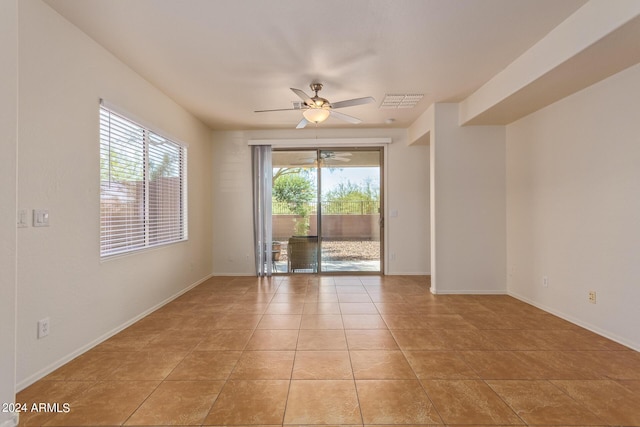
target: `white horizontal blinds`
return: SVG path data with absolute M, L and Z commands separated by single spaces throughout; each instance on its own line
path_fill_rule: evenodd
M 184 192 L 185 186 L 186 148 L 156 134 L 101 105 L 100 110 L 100 149 L 101 195 L 100 236 L 101 256 L 108 256 L 185 239 L 186 235 L 184 214 L 186 210 Z
M 148 152 L 149 160 L 149 188 L 148 199 L 149 231 L 149 244 L 153 245 L 182 239 L 184 235 L 183 220 L 183 201 L 184 151 L 183 147 L 155 134 L 150 132 Z
M 100 235 L 101 255 L 109 255 L 144 247 L 145 243 L 145 174 L 144 129 L 132 122 L 101 107 L 100 112 L 100 148 L 101 178 L 100 217 L 101 231 Z

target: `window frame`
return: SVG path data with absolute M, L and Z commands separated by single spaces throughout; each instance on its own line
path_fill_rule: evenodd
M 174 138 L 168 136 L 163 132 L 145 124 L 130 114 L 101 100 L 99 107 L 99 180 L 100 209 L 99 218 L 99 251 L 101 260 L 130 255 L 140 252 L 187 241 L 188 237 L 188 169 L 188 146 Z M 112 147 L 115 143 L 111 135 L 112 128 L 111 117 L 116 116 L 118 120 L 142 131 L 142 138 L 137 138 L 132 145 L 133 150 L 141 150 L 142 161 L 135 164 L 143 170 L 138 184 L 142 187 L 143 197 L 135 196 L 134 203 L 142 203 L 142 208 L 138 214 L 143 218 L 138 220 L 142 227 L 142 241 L 134 238 L 135 244 L 124 244 L 114 249 L 108 242 L 115 239 L 111 236 L 105 236 L 107 227 L 103 213 L 103 202 L 111 195 L 104 189 L 105 182 L 110 189 L 113 183 L 123 186 L 126 181 L 112 179 L 113 166 L 111 162 Z M 167 227 L 157 225 L 166 215 L 161 214 L 166 211 L 156 206 L 155 217 L 151 212 L 150 188 L 155 182 L 151 177 L 151 163 L 150 146 L 157 143 L 161 140 L 161 144 L 175 150 L 177 157 L 177 165 L 171 169 L 179 171 L 177 176 L 166 176 L 170 178 L 178 178 L 178 183 L 168 186 L 171 196 L 178 199 L 171 201 L 171 206 L 177 208 L 177 214 L 170 218 L 175 220 Z M 174 235 L 159 240 L 151 236 L 154 230 L 163 232 L 173 228 Z M 129 237 L 137 233 L 117 232 L 115 237 Z M 109 119 L 106 127 L 103 119 L 106 115 Z M 103 161 L 105 157 L 109 159 L 106 168 Z M 106 180 L 103 179 L 105 172 L 110 177 Z M 109 150 L 105 154 L 105 146 Z M 175 218 L 179 223 L 176 227 Z M 122 149 L 122 140 L 119 143 Z

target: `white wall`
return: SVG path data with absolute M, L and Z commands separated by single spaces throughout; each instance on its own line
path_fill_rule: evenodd
M 23 209 L 46 208 L 50 210 L 50 228 L 20 228 L 18 235 L 18 353 L 17 376 L 18 388 L 22 388 L 120 328 L 128 322 L 211 274 L 211 215 L 210 130 L 39 0 L 19 1 L 19 123 L 18 206 Z M 99 168 L 98 102 L 101 97 L 188 144 L 189 241 L 103 262 L 99 258 Z M 37 320 L 50 317 L 50 336 L 40 340 L 35 337 Z
M 640 116 L 640 66 L 635 66 L 509 125 L 507 129 L 507 205 L 508 291 L 516 296 L 640 350 L 640 312 L 637 305 L 640 300 Z M 590 290 L 597 291 L 597 305 L 590 304 L 587 297 Z M 550 280 L 547 288 L 542 287 L 542 278 L 545 274 Z
M 506 293 L 506 277 L 505 158 L 505 128 L 501 126 L 458 126 L 458 104 L 436 104 L 431 144 L 431 212 L 433 223 L 431 232 L 435 240 L 435 249 L 432 253 L 432 291 L 436 293 Z
M 212 249 L 213 274 L 218 275 L 250 275 L 255 274 L 253 251 L 252 186 L 251 153 L 250 149 L 247 145 L 247 132 L 239 131 L 220 132 L 216 130 L 212 137 L 212 178 L 213 182 L 212 211 L 213 236 Z
M 0 0 L 0 55 L 2 59 L 0 70 L 0 153 L 0 201 L 0 273 L 0 403 L 15 401 L 15 321 L 16 309 L 15 305 L 16 289 L 16 166 L 17 144 L 17 71 L 18 60 L 17 53 L 17 0 Z M 0 427 L 15 425 L 11 413 L 0 412 Z
M 387 182 L 386 204 L 387 213 L 394 209 L 399 213 L 397 217 L 386 216 L 387 254 L 395 251 L 396 259 L 387 263 L 386 274 L 428 274 L 430 270 L 429 238 L 429 159 L 427 146 L 407 146 L 407 131 L 399 129 L 314 129 L 299 130 L 213 132 L 213 225 L 214 229 L 213 256 L 214 273 L 218 275 L 255 275 L 253 257 L 252 189 L 251 184 L 251 153 L 246 141 L 253 139 L 343 138 L 391 137 L 394 141 L 387 148 L 386 178 Z
M 430 172 L 429 145 L 418 145 L 408 146 L 408 133 L 404 131 L 393 138 L 395 142 L 388 147 L 386 171 L 387 175 L 386 212 L 385 225 L 387 233 L 387 274 L 393 275 L 408 274 L 430 274 L 430 195 L 429 180 Z M 391 217 L 390 211 L 398 211 L 398 217 Z M 391 252 L 396 254 L 395 260 L 388 259 Z

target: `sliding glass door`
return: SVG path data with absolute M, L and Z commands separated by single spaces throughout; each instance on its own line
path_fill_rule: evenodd
M 382 271 L 382 187 L 381 148 L 359 149 L 273 150 L 273 201 L 272 205 L 273 245 L 273 261 L 276 273 L 361 273 L 365 272 L 378 273 Z
M 323 272 L 381 272 L 381 167 L 381 150 L 321 150 L 319 154 L 320 160 L 319 164 L 321 212 L 319 220 L 321 241 L 321 264 Z

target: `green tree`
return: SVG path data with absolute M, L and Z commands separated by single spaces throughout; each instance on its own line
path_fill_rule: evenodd
M 324 208 L 323 212 L 327 214 L 371 214 L 378 213 L 377 210 L 379 204 L 380 196 L 379 188 L 373 185 L 369 179 L 360 184 L 356 184 L 349 181 L 341 183 L 325 194 L 324 201 L 329 202 Z
M 171 155 L 166 152 L 162 154 L 162 160 L 159 162 L 149 161 L 149 171 L 150 180 L 155 180 L 162 177 L 174 177 L 179 176 L 178 165 L 178 155 Z
M 101 178 L 102 182 L 116 182 L 141 181 L 144 177 L 142 160 L 142 152 L 139 156 L 135 157 L 130 154 L 128 155 L 117 149 L 112 148 L 108 151 L 101 151 L 100 168 Z
M 291 174 L 300 174 L 303 170 L 303 169 L 299 167 L 291 168 L 286 167 L 284 168 L 274 168 L 273 173 L 272 181 L 272 185 L 274 185 L 276 181 L 279 178 L 284 175 Z
M 298 173 L 285 173 L 278 176 L 274 181 L 272 191 L 274 201 L 287 203 L 290 211 L 299 217 L 296 221 L 296 234 L 303 235 L 307 232 L 309 225 L 310 202 L 315 199 L 315 190 L 312 182 L 306 177 Z

